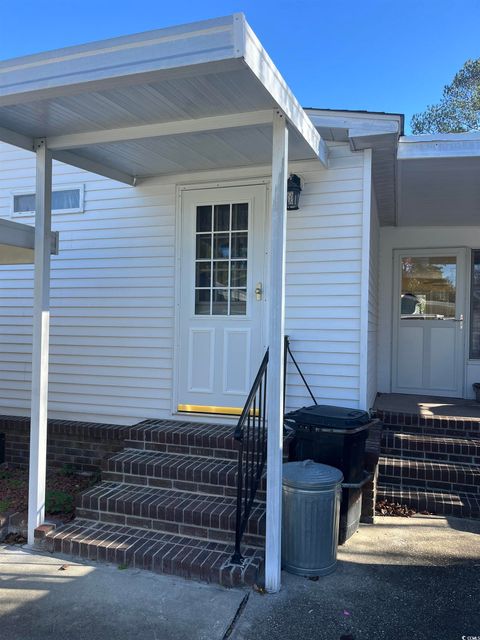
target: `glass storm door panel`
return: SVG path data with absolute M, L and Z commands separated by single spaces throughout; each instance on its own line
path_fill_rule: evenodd
M 394 311 L 395 337 L 393 365 L 393 392 L 459 397 L 463 396 L 464 360 L 465 269 L 465 250 L 451 250 L 396 252 L 396 282 Z
M 263 322 L 265 303 L 263 291 L 265 278 L 265 218 L 266 190 L 264 186 L 250 186 L 185 191 L 182 196 L 181 244 L 180 253 L 180 318 L 177 371 L 177 410 L 183 412 L 212 413 L 235 415 L 240 413 L 266 348 Z

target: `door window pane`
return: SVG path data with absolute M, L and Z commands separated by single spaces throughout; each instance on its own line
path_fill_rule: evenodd
M 244 260 L 240 260 L 238 261 L 233 261 L 231 264 L 231 287 L 246 287 L 247 279 L 247 262 Z
M 454 319 L 456 314 L 456 258 L 451 256 L 443 257 L 412 257 L 402 257 L 402 274 L 400 311 L 402 319 L 443 320 Z
M 248 230 L 248 203 L 240 203 L 238 204 L 232 204 L 232 230 Z
M 229 234 L 225 234 L 214 234 L 214 252 L 213 257 L 218 259 L 221 258 L 230 258 L 230 241 Z
M 210 301 L 211 291 L 208 289 L 197 289 L 195 293 L 195 313 L 198 315 L 210 315 L 211 311 L 210 306 Z
M 212 315 L 228 315 L 228 288 L 223 289 L 213 289 Z
M 247 309 L 248 233 L 248 204 L 244 203 L 222 204 L 197 206 L 196 212 L 195 296 L 195 313 L 201 315 L 246 315 Z
M 215 231 L 229 231 L 230 227 L 230 207 L 227 203 L 227 205 L 215 205 L 214 228 Z
M 207 235 L 203 234 L 201 235 L 197 235 L 196 244 L 196 259 L 207 259 L 211 258 L 211 249 L 212 239 L 210 234 Z
M 229 283 L 229 261 L 215 261 L 213 264 L 213 287 L 228 287 Z
M 232 258 L 244 258 L 247 256 L 248 238 L 247 233 L 232 233 Z
M 230 303 L 230 315 L 246 315 L 246 289 L 231 289 L 230 294 L 231 294 Z
M 201 206 L 197 207 L 196 228 L 197 232 L 206 232 L 211 231 L 212 227 L 212 208 L 209 204 L 208 206 Z
M 196 267 L 196 287 L 200 287 L 204 288 L 206 287 L 211 288 L 211 262 L 209 261 L 207 262 L 197 262 Z

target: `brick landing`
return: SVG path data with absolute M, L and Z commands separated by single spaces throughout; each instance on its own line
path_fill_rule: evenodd
M 246 560 L 242 567 L 229 564 L 233 549 L 235 521 L 236 463 L 237 447 L 231 426 L 196 424 L 177 421 L 157 421 L 149 420 L 123 430 L 126 449 L 104 460 L 102 467 L 102 482 L 79 496 L 77 504 L 77 519 L 68 525 L 46 534 L 42 541 L 48 550 L 96 560 L 100 560 L 231 586 L 256 583 L 262 566 L 265 529 L 265 478 L 262 483 L 244 539 L 243 554 Z

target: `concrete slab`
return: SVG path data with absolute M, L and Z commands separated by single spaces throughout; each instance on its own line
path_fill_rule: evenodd
M 133 569 L 120 570 L 115 566 L 93 563 L 73 562 L 46 554 L 34 553 L 24 548 L 0 546 L 0 637 L 12 640 L 141 640 L 145 639 L 160 640 L 221 640 L 232 621 L 245 595 L 243 590 L 230 590 L 214 585 L 208 585 Z
M 283 589 L 279 594 L 271 595 L 252 594 L 236 626 L 231 640 L 461 640 L 469 637 L 480 638 L 480 612 L 478 606 L 478 587 L 480 572 L 480 522 L 463 520 L 419 516 L 412 518 L 379 518 L 379 525 L 362 525 L 359 532 L 338 551 L 339 564 L 336 572 L 315 582 L 283 572 Z
M 480 404 L 474 400 L 423 395 L 397 394 L 393 393 L 389 394 L 385 393 L 377 396 L 374 406 L 374 410 L 387 411 L 399 413 L 405 413 L 427 417 L 456 417 L 474 420 L 480 420 Z

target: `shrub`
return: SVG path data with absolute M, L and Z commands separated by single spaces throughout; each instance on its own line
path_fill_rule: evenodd
M 56 514 L 69 514 L 74 512 L 74 501 L 73 496 L 63 491 L 54 489 L 46 491 L 46 503 L 45 507 L 47 513 Z

